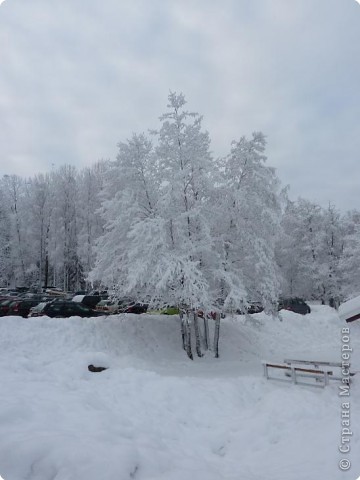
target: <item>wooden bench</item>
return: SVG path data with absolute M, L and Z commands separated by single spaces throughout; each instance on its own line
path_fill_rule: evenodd
M 285 358 L 284 363 L 289 365 L 293 364 L 312 365 L 316 368 L 320 366 L 328 366 L 341 368 L 342 367 L 342 363 L 341 362 L 337 362 L 317 361 L 300 360 L 292 359 L 286 359 Z
M 343 366 L 341 362 L 314 361 L 291 359 L 285 359 L 283 364 L 275 363 L 263 362 L 264 374 L 267 379 L 272 379 L 282 381 L 292 382 L 296 384 L 324 387 L 329 384 L 329 380 L 337 380 L 342 381 L 343 377 L 339 374 L 338 375 L 332 370 L 335 368 L 341 369 Z M 269 369 L 274 369 L 283 370 L 286 378 L 282 378 L 270 376 Z M 315 383 L 299 381 L 299 378 L 307 379 L 315 379 Z M 354 376 L 355 372 L 350 372 L 348 376 Z
M 329 384 L 329 377 L 334 374 L 331 370 L 325 369 L 321 370 L 316 368 L 308 368 L 296 367 L 292 365 L 263 362 L 264 374 L 267 379 L 270 379 L 288 382 L 293 382 L 294 384 L 315 386 L 318 387 L 324 387 Z M 269 369 L 277 369 L 285 371 L 285 376 L 290 378 L 289 379 L 270 376 Z M 315 379 L 316 383 L 305 382 L 298 379 Z

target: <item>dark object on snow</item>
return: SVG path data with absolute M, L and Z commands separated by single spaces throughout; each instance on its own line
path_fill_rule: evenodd
M 85 305 L 90 308 L 95 309 L 96 305 L 101 301 L 102 297 L 99 295 L 84 295 L 80 302 L 78 302 L 84 305 Z
M 21 317 L 26 318 L 27 318 L 29 314 L 31 308 L 35 306 L 41 302 L 39 300 L 25 299 L 18 299 L 20 300 L 15 300 L 8 305 L 8 310 L 7 315 L 23 316 Z
M 131 300 L 125 299 L 123 300 L 119 300 L 118 306 L 117 313 L 126 313 L 141 314 L 146 313 L 148 308 L 148 304 L 140 303 Z
M 247 313 L 250 314 L 259 313 L 263 311 L 264 309 L 263 305 L 261 303 L 257 302 L 253 302 L 251 303 L 250 303 L 247 309 Z
M 95 367 L 95 366 L 91 364 L 92 365 L 88 365 L 88 370 L 91 372 L 102 372 L 102 371 L 107 369 L 107 367 Z
M 42 314 L 52 318 L 67 318 L 72 316 L 89 317 L 94 317 L 103 315 L 104 313 L 98 312 L 83 304 L 72 301 L 59 300 L 55 300 L 51 302 L 46 304 L 42 310 Z
M 307 305 L 303 299 L 299 298 L 288 298 L 284 299 L 280 299 L 278 307 L 278 310 L 284 309 L 296 313 L 304 315 L 311 313 L 311 308 Z

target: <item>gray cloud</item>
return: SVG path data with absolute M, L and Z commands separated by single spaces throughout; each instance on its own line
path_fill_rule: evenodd
M 89 1 L 7 0 L 0 6 L 0 174 L 13 173 L 30 175 L 67 162 L 80 166 L 92 164 L 99 158 L 115 158 L 117 142 L 126 138 L 134 131 L 145 131 L 158 125 L 157 118 L 165 109 L 168 90 L 184 91 L 190 108 L 203 114 L 205 127 L 210 131 L 214 155 L 227 154 L 231 140 L 261 129 L 268 137 L 268 162 L 274 166 L 283 182 L 290 184 L 290 196 L 301 195 L 325 205 L 330 201 L 342 208 L 360 208 L 356 194 L 360 137 L 359 117 L 360 53 L 360 8 L 353 0 L 318 0 L 257 0 L 226 0 L 222 2 L 203 0 L 175 0 Z

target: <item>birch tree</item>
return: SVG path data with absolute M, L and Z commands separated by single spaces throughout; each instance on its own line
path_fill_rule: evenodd
M 323 240 L 323 233 L 324 229 L 323 216 L 323 212 L 320 206 L 305 199 L 300 198 L 295 202 L 289 202 L 284 213 L 282 220 L 282 224 L 283 234 L 278 245 L 278 251 L 277 255 L 278 261 L 283 277 L 283 284 L 282 293 L 286 296 L 297 296 L 309 299 L 320 299 L 322 290 L 321 281 L 320 265 L 324 247 Z
M 219 210 L 215 227 L 218 249 L 222 259 L 220 272 L 222 276 L 219 295 L 223 297 L 226 308 L 245 310 L 248 301 L 262 301 L 266 310 L 273 310 L 279 294 L 280 279 L 275 260 L 275 246 L 280 222 L 279 183 L 273 168 L 266 165 L 265 147 L 266 143 L 264 135 L 256 131 L 250 140 L 243 137 L 237 142 L 233 141 L 230 155 L 218 161 L 221 174 L 221 182 L 218 187 Z
M 34 250 L 34 254 L 38 271 L 37 278 L 38 287 L 41 291 L 42 287 L 47 287 L 49 283 L 49 250 L 50 232 L 52 211 L 54 206 L 53 195 L 53 190 L 50 175 L 46 175 L 40 174 L 29 180 L 29 190 L 30 212 L 29 220 L 31 223 L 32 227 L 29 233 L 29 239 L 31 240 Z
M 336 209 L 334 205 L 330 204 L 323 214 L 323 223 L 322 246 L 320 260 L 320 270 L 319 286 L 322 302 L 334 307 L 339 305 L 341 295 L 343 279 L 340 264 L 344 249 L 344 224 L 340 212 Z
M 170 93 L 167 112 L 160 117 L 161 128 L 153 133 L 157 142 L 155 147 L 142 135 L 134 135 L 128 142 L 119 144 L 119 155 L 109 171 L 108 187 L 104 190 L 111 193 L 101 206 L 105 232 L 97 242 L 97 262 L 89 278 L 116 287 L 119 296 L 128 295 L 158 308 L 166 304 L 182 307 L 182 335 L 184 348 L 191 359 L 191 326 L 195 329 L 197 355 L 201 355 L 200 330 L 196 312 L 200 310 L 204 312 L 219 309 L 234 310 L 245 307 L 248 300 L 261 299 L 269 311 L 273 306 L 278 293 L 278 274 L 274 256 L 276 232 L 279 224 L 278 180 L 273 169 L 265 165 L 265 137 L 260 133 L 255 133 L 250 141 L 244 137 L 234 143 L 230 155 L 216 163 L 210 153 L 210 141 L 208 133 L 202 129 L 202 116 L 185 109 L 186 102 L 182 94 Z M 220 325 L 220 313 L 216 317 L 216 336 L 214 347 L 218 356 L 218 337 Z
M 2 185 L 4 204 L 8 210 L 8 218 L 10 221 L 10 234 L 11 240 L 9 253 L 11 258 L 12 270 L 12 278 L 10 282 L 13 285 L 26 285 L 28 282 L 27 255 L 27 250 L 29 246 L 27 242 L 26 235 L 25 209 L 26 203 L 24 200 L 25 192 L 25 180 L 16 175 L 7 175 L 3 177 Z
M 55 190 L 54 199 L 56 206 L 53 212 L 53 249 L 54 255 L 53 259 L 54 265 L 54 277 L 56 285 L 62 283 L 62 288 L 66 291 L 80 289 L 84 284 L 83 269 L 78 255 L 77 218 L 77 198 L 78 194 L 77 190 L 76 173 L 75 168 L 68 165 L 67 164 L 54 173 Z
M 154 216 L 156 201 L 156 185 L 157 181 L 152 158 L 152 142 L 143 134 L 133 134 L 130 140 L 118 143 L 119 151 L 116 162 L 111 163 L 105 177 L 104 198 L 102 205 L 99 210 L 104 222 L 104 233 L 98 238 L 95 249 L 96 253 L 96 264 L 89 276 L 89 280 L 93 282 L 99 281 L 116 289 L 118 296 L 123 296 L 128 282 L 128 274 L 133 268 L 127 260 L 127 254 L 131 244 L 128 237 L 128 233 L 132 226 L 138 222 Z
M 344 231 L 343 232 L 343 243 L 344 245 L 342 255 L 339 262 L 339 267 L 342 279 L 342 289 L 341 296 L 343 300 L 352 298 L 360 294 L 360 211 L 354 210 L 346 213 L 343 220 Z
M 11 232 L 11 224 L 8 210 L 6 207 L 6 200 L 2 189 L 0 186 L 0 286 L 5 287 L 10 286 L 12 280 L 13 274 L 12 266 L 11 249 L 11 243 L 12 239 Z
M 100 212 L 101 202 L 103 197 L 105 176 L 108 168 L 108 162 L 101 161 L 90 167 L 85 168 L 77 175 L 78 193 L 77 203 L 78 249 L 79 259 L 83 268 L 84 277 L 86 277 L 93 268 L 95 264 L 95 244 L 97 240 L 103 233 L 103 221 Z

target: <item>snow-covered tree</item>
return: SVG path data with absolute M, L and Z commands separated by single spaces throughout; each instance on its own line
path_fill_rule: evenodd
M 319 259 L 319 271 L 318 288 L 320 292 L 320 297 L 323 303 L 329 304 L 336 307 L 340 302 L 342 290 L 342 274 L 340 266 L 341 259 L 343 255 L 344 243 L 344 225 L 340 213 L 334 206 L 330 204 L 327 209 L 323 211 L 322 247 Z
M 128 142 L 119 144 L 119 155 L 109 171 L 106 191 L 111 193 L 103 202 L 101 210 L 104 221 L 104 234 L 98 239 L 96 265 L 89 277 L 93 281 L 97 280 L 116 288 L 118 296 L 128 295 L 156 306 L 171 304 L 183 307 L 187 313 L 186 320 L 183 324 L 183 338 L 188 338 L 186 346 L 191 357 L 189 323 L 193 321 L 198 341 L 199 329 L 196 314 L 191 321 L 192 312 L 222 307 L 227 310 L 245 309 L 248 300 L 262 300 L 268 310 L 272 309 L 278 294 L 278 275 L 274 255 L 274 247 L 279 221 L 278 181 L 273 169 L 265 165 L 265 139 L 261 133 L 254 133 L 251 141 L 244 138 L 234 144 L 230 155 L 216 163 L 210 153 L 210 141 L 208 133 L 202 130 L 202 116 L 185 109 L 185 99 L 182 94 L 170 93 L 167 112 L 160 117 L 161 128 L 154 133 L 157 143 L 154 149 L 144 135 L 134 135 Z M 217 315 L 217 333 L 221 316 Z
M 289 201 L 284 213 L 282 220 L 282 232 L 279 243 L 277 247 L 277 257 L 279 266 L 283 277 L 282 292 L 284 296 L 297 296 L 309 299 L 314 298 L 320 298 L 321 282 L 319 269 L 320 259 L 323 248 L 323 213 L 321 207 L 304 199 L 299 198 L 295 203 Z
M 46 175 L 40 174 L 29 180 L 28 185 L 30 209 L 29 221 L 31 225 L 31 229 L 29 229 L 28 236 L 34 250 L 34 259 L 37 273 L 34 279 L 40 290 L 43 286 L 47 286 L 49 282 L 49 245 L 50 235 L 51 217 L 54 205 L 53 199 L 51 178 L 49 174 Z
M 127 255 L 131 246 L 128 236 L 131 227 L 137 222 L 154 215 L 154 207 L 156 203 L 156 190 L 155 185 L 157 181 L 154 171 L 152 155 L 152 144 L 144 134 L 133 134 L 132 138 L 126 142 L 118 143 L 119 151 L 116 162 L 111 165 L 106 175 L 103 195 L 105 198 L 99 211 L 104 222 L 104 233 L 98 238 L 95 250 L 97 255 L 95 266 L 88 278 L 93 282 L 99 281 L 108 286 L 116 288 L 118 296 L 122 296 L 128 283 L 128 271 L 134 267 L 129 264 Z
M 54 283 L 58 286 L 62 286 L 65 291 L 78 289 L 82 287 L 84 283 L 83 269 L 78 255 L 77 206 L 78 191 L 77 190 L 77 178 L 75 168 L 69 165 L 64 165 L 57 171 L 53 173 L 54 189 L 54 208 L 52 218 L 52 258 Z
M 154 151 L 150 141 L 143 135 L 135 135 L 126 143 L 119 143 L 119 155 L 111 171 L 111 178 L 118 188 L 114 198 L 105 201 L 102 208 L 105 221 L 105 234 L 99 239 L 97 265 L 91 275 L 92 279 L 98 278 L 107 283 L 115 283 L 120 293 L 149 300 L 155 305 L 166 304 L 185 305 L 189 308 L 203 308 L 211 303 L 209 292 L 209 268 L 213 261 L 212 241 L 210 236 L 208 203 L 212 162 L 209 152 L 209 138 L 207 132 L 201 132 L 201 116 L 184 110 L 185 98 L 172 92 L 169 96 L 169 111 L 161 117 L 162 127 L 157 133 L 158 145 Z
M 345 228 L 343 218 L 332 204 L 326 210 L 318 205 L 300 198 L 297 202 L 289 202 L 285 211 L 282 221 L 283 232 L 277 247 L 277 258 L 283 277 L 282 291 L 285 296 L 297 296 L 309 299 L 316 299 L 332 305 L 337 305 L 342 296 L 343 284 L 343 267 L 342 258 L 344 254 L 344 238 Z
M 360 294 L 360 211 L 354 210 L 347 213 L 343 219 L 343 242 L 344 246 L 341 257 L 339 261 L 339 267 L 341 274 L 341 295 L 342 299 L 348 299 L 356 296 Z
M 10 220 L 10 234 L 11 240 L 9 253 L 12 267 L 10 285 L 26 285 L 31 279 L 31 272 L 27 267 L 29 263 L 27 260 L 29 259 L 28 251 L 30 246 L 27 241 L 26 221 L 27 217 L 26 211 L 28 204 L 25 198 L 26 197 L 25 180 L 16 175 L 5 175 L 1 183 L 4 206 L 7 211 L 6 218 Z
M 77 201 L 78 251 L 79 259 L 83 268 L 85 278 L 95 265 L 95 253 L 94 249 L 96 240 L 103 232 L 103 221 L 99 211 L 101 204 L 104 187 L 104 180 L 108 167 L 108 162 L 102 161 L 96 163 L 94 166 L 85 168 L 78 173 L 77 180 L 78 196 Z
M 210 181 L 213 165 L 209 150 L 209 137 L 207 132 L 202 131 L 201 126 L 202 117 L 185 109 L 185 99 L 182 94 L 170 93 L 168 107 L 169 111 L 160 117 L 162 125 L 157 133 L 158 143 L 155 153 L 155 171 L 157 176 L 161 174 L 161 180 L 158 184 L 157 202 L 152 213 L 132 225 L 128 235 L 130 247 L 127 253 L 129 290 L 141 292 L 144 298 L 149 297 L 153 303 L 159 301 L 184 306 L 193 309 L 210 307 L 212 301 L 209 288 L 214 254 L 209 225 L 209 199 Z
M 259 132 L 255 132 L 250 140 L 243 137 L 237 142 L 233 142 L 230 154 L 219 161 L 219 169 L 221 173 L 221 182 L 217 187 L 218 204 L 215 227 L 218 248 L 222 259 L 220 271 L 222 275 L 221 289 L 220 296 L 224 296 L 225 304 L 232 308 L 245 308 L 248 301 L 262 301 L 266 309 L 272 310 L 278 297 L 279 291 L 279 277 L 274 255 L 275 245 L 280 223 L 279 182 L 275 174 L 274 169 L 266 165 L 265 147 L 266 143 L 264 135 Z
M 12 265 L 11 248 L 12 237 L 11 232 L 11 225 L 8 208 L 7 209 L 5 196 L 1 187 L 0 188 L 0 286 L 5 287 L 10 285 L 13 275 Z

